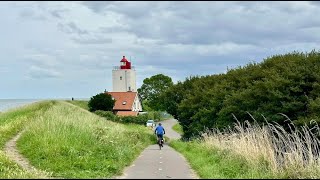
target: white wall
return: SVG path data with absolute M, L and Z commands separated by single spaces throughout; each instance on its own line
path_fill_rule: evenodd
M 142 111 L 142 107 L 139 97 L 138 99 L 138 94 L 137 94 L 134 101 L 132 109 L 132 111 Z
M 115 68 L 112 72 L 113 92 L 126 92 L 130 90 L 133 92 L 137 92 L 136 85 L 136 73 L 134 69 L 121 69 L 115 70 Z M 119 78 L 122 77 L 122 79 Z

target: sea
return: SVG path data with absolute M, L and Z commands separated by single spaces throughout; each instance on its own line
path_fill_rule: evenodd
M 10 109 L 11 109 L 23 106 L 29 104 L 39 101 L 42 101 L 39 99 L 0 99 L 0 112 L 4 112 Z
M 4 112 L 11 109 L 20 107 L 26 105 L 36 102 L 46 100 L 71 100 L 71 98 L 62 98 L 60 99 L 0 99 L 0 112 Z M 91 99 L 87 98 L 73 98 L 76 100 L 85 100 L 89 101 Z

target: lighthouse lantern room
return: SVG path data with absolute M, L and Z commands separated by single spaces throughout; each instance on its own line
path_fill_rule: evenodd
M 121 69 L 131 69 L 131 62 L 128 61 L 125 57 L 124 55 L 123 58 L 120 62 L 121 62 L 120 70 Z
M 129 91 L 136 92 L 136 74 L 135 69 L 131 66 L 131 62 L 129 62 L 124 55 L 120 62 L 120 69 L 118 65 L 114 67 L 112 72 L 113 80 L 113 92 L 127 92 Z

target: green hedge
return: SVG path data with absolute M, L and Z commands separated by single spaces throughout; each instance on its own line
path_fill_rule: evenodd
M 120 117 L 119 117 L 115 115 L 110 111 L 96 110 L 98 111 L 93 112 L 96 114 L 102 117 L 104 117 L 109 120 L 111 121 L 120 122 Z
M 122 123 L 131 123 L 145 125 L 146 121 L 150 119 L 155 120 L 153 121 L 157 122 L 166 118 L 167 114 L 164 113 L 159 111 L 153 111 L 143 114 L 141 114 L 137 116 L 118 116 L 114 114 L 110 111 L 106 111 L 99 110 L 95 111 L 95 115 L 96 114 L 107 119 L 111 121 Z
M 223 129 L 233 126 L 236 121 L 235 116 L 241 123 L 247 120 L 251 122 L 256 121 L 261 124 L 265 123 L 265 119 L 275 122 L 282 126 L 290 132 L 290 123 L 287 119 L 291 119 L 294 124 L 298 125 L 309 124 L 311 120 L 319 121 L 320 113 L 320 51 L 314 50 L 308 53 L 293 52 L 282 55 L 276 55 L 269 57 L 258 63 L 253 62 L 241 67 L 234 68 L 223 74 L 217 74 L 188 78 L 183 82 L 178 83 L 169 88 L 162 96 L 164 106 L 168 108 L 165 110 L 179 120 L 184 132 L 184 138 L 191 138 L 194 136 L 199 135 L 206 129 L 216 128 Z M 283 116 L 284 113 L 288 118 Z

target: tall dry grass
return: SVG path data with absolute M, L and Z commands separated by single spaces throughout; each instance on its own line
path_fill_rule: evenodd
M 269 123 L 264 116 L 266 123 L 263 125 L 258 125 L 255 120 L 250 114 L 254 121 L 255 122 L 250 124 L 248 120 L 241 124 L 234 115 L 234 118 L 238 121 L 233 128 L 229 127 L 224 130 L 212 129 L 214 130 L 207 130 L 202 136 L 206 145 L 229 150 L 246 158 L 247 161 L 253 165 L 257 166 L 261 163 L 266 163 L 273 174 L 281 174 L 281 177 L 296 178 L 320 178 L 320 167 L 319 152 L 320 142 L 318 137 L 319 133 L 319 127 L 316 123 L 311 129 L 306 125 L 300 128 L 296 128 L 289 118 L 286 119 L 291 122 L 290 129 L 286 131 L 282 126 L 276 123 Z

